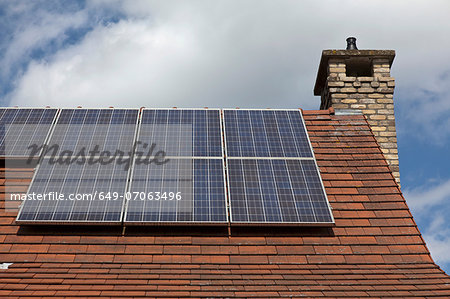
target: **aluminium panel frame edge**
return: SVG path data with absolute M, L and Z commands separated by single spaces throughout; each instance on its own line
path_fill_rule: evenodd
M 226 137 L 224 123 L 223 113 L 222 109 L 219 109 L 219 116 L 220 128 L 222 151 L 222 167 L 224 189 L 225 211 L 226 215 L 225 219 L 228 226 L 231 222 L 231 211 L 229 211 L 229 207 L 228 190 L 227 192 L 228 186 L 227 173 L 226 166 L 227 168 L 226 159 Z
M 134 167 L 134 159 L 135 151 L 137 146 L 136 145 L 138 133 L 140 127 L 140 123 L 141 113 L 142 109 L 136 109 L 137 111 L 137 116 L 135 124 L 135 130 L 133 138 L 132 148 L 132 152 L 130 156 L 129 157 L 131 163 L 129 167 L 127 172 L 127 176 L 123 198 L 121 213 L 120 219 L 119 222 L 122 226 L 125 220 L 126 212 L 126 208 L 128 204 L 128 201 L 126 195 L 128 191 L 129 187 L 131 183 L 132 172 Z
M 334 226 L 335 225 L 335 221 L 334 216 L 332 212 L 332 208 L 329 201 L 328 197 L 322 178 L 319 166 L 318 166 L 313 147 L 312 146 L 307 128 L 303 117 L 303 113 L 301 109 L 298 109 L 299 114 L 304 127 L 309 146 L 311 150 L 313 160 L 316 167 L 316 171 L 319 178 L 320 183 L 325 196 L 327 206 L 331 217 L 331 221 L 330 224 Z

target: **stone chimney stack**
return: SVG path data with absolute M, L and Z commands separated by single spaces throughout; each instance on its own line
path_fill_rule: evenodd
M 350 50 L 323 50 L 314 90 L 314 95 L 321 96 L 321 109 L 335 108 L 336 114 L 350 114 L 361 113 L 365 115 L 397 182 L 400 183 L 399 167 L 393 97 L 395 82 L 394 78 L 390 76 L 390 70 L 395 54 L 395 50 L 357 50 L 355 38 L 349 38 L 347 48 Z

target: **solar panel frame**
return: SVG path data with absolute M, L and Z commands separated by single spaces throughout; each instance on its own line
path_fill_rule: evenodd
M 45 145 L 48 140 L 52 129 L 54 125 L 59 114 L 60 109 L 56 108 L 44 107 L 27 107 L 23 108 L 13 107 L 0 107 L 0 110 L 18 110 L 16 111 L 22 110 L 55 110 L 55 114 L 54 114 L 50 123 L 49 123 L 45 125 L 49 125 L 48 131 L 47 132 L 42 142 Z M 0 159 L 17 158 L 25 158 L 29 157 L 29 155 L 23 154 L 17 154 L 7 155 L 5 152 L 5 155 L 0 155 Z M 37 158 L 42 154 L 43 150 L 41 149 L 38 154 L 36 158 Z M 31 111 L 29 115 L 30 116 L 32 112 L 33 111 Z M 12 125 L 14 124 L 10 124 L 8 125 Z M 4 124 L 7 125 L 9 124 Z
M 320 183 L 321 189 L 325 198 L 325 200 L 329 214 L 330 214 L 331 221 L 329 222 L 324 222 L 322 223 L 318 222 L 314 222 L 314 225 L 335 226 L 335 221 L 334 216 L 332 212 L 332 208 L 330 204 L 324 184 L 322 178 L 320 171 L 314 152 L 312 145 L 303 116 L 302 111 L 301 109 L 297 109 L 298 113 L 300 114 L 300 118 L 302 122 L 302 124 L 306 134 L 306 138 L 312 155 L 311 159 L 313 160 L 315 168 L 316 173 L 318 177 Z M 308 158 L 302 158 L 306 160 Z
M 335 225 L 335 221 L 331 206 L 329 202 L 328 198 L 314 153 L 313 149 L 304 119 L 300 109 L 223 109 L 223 111 L 230 110 L 234 110 L 253 111 L 257 110 L 282 111 L 297 111 L 300 115 L 301 121 L 306 134 L 306 139 L 312 155 L 311 157 L 247 157 L 229 156 L 228 154 L 225 118 L 223 114 L 222 116 L 224 139 L 224 145 L 226 166 L 226 178 L 228 185 L 227 185 L 229 216 L 230 225 L 239 226 L 263 226 L 267 225 L 280 226 L 323 226 L 327 227 Z M 330 222 L 285 222 L 281 221 L 263 222 L 248 221 L 246 222 L 239 222 L 233 221 L 232 203 L 229 172 L 228 165 L 229 165 L 228 160 L 306 160 L 310 160 L 314 162 L 315 169 L 320 183 L 331 220 Z
M 219 112 L 219 125 L 221 140 L 221 148 L 222 156 L 165 156 L 169 159 L 187 159 L 198 160 L 202 159 L 211 160 L 222 160 L 222 171 L 223 181 L 225 213 L 225 221 L 221 222 L 187 221 L 182 222 L 178 221 L 155 222 L 149 221 L 126 221 L 129 204 L 127 200 L 125 203 L 123 221 L 124 225 L 136 226 L 137 225 L 145 225 L 149 226 L 168 225 L 174 226 L 181 225 L 212 225 L 210 226 L 219 225 L 227 225 L 229 222 L 229 212 L 228 197 L 224 155 L 225 149 L 223 134 L 223 129 L 222 110 L 215 108 L 144 108 L 140 111 L 147 110 L 192 110 L 196 111 L 201 110 L 211 110 Z M 130 170 L 130 174 L 127 192 L 131 192 L 130 189 L 132 185 L 135 165 L 135 160 L 134 158 Z M 139 124 L 136 135 L 137 140 L 139 137 L 142 126 Z M 143 112 L 140 118 L 140 121 L 142 119 Z

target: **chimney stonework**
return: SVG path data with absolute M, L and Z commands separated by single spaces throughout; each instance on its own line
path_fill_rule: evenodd
M 321 109 L 334 108 L 336 112 L 347 113 L 361 113 L 365 115 L 379 145 L 397 182 L 400 183 L 399 165 L 394 110 L 393 96 L 395 84 L 395 80 L 390 74 L 390 69 L 396 52 L 392 50 L 323 50 L 314 91 L 314 95 L 321 95 Z

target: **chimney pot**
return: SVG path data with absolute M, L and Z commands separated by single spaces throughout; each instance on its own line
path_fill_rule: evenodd
M 347 45 L 346 50 L 358 50 L 357 46 L 356 45 L 356 38 L 354 37 L 349 37 L 345 40 L 347 41 Z

